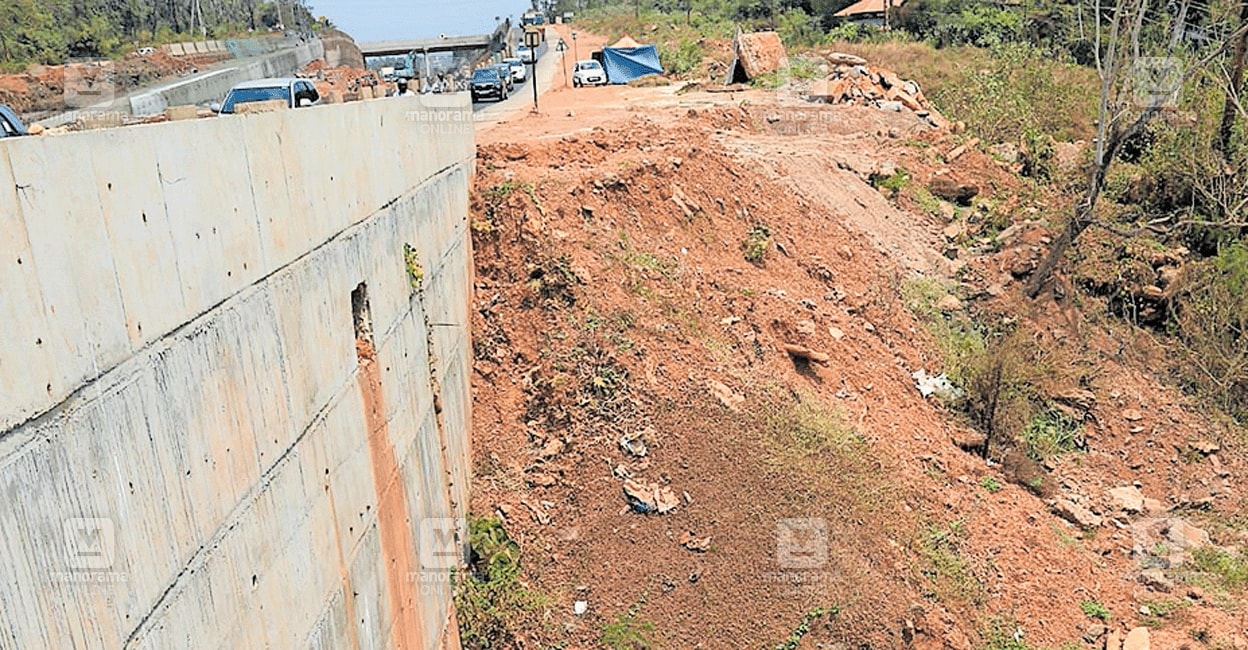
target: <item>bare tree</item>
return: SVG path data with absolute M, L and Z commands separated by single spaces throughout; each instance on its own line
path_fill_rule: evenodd
M 1114 160 L 1125 142 L 1141 133 L 1148 124 L 1176 101 L 1183 85 L 1224 55 L 1232 43 L 1241 42 L 1248 30 L 1248 24 L 1242 24 L 1225 39 L 1198 58 L 1189 57 L 1184 38 L 1187 2 L 1176 15 L 1169 14 L 1163 1 L 1153 8 L 1148 0 L 1119 0 L 1108 19 L 1100 0 L 1095 0 L 1095 43 L 1096 67 L 1101 83 L 1093 170 L 1086 193 L 1077 204 L 1073 215 L 1026 287 L 1026 295 L 1032 299 L 1040 294 L 1054 270 L 1083 231 L 1094 222 L 1095 208 Z

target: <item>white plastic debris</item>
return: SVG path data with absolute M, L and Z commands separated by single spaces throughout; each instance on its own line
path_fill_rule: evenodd
M 574 615 L 580 616 L 586 613 L 588 609 L 588 602 L 584 600 L 579 600 L 574 602 Z
M 942 400 L 949 401 L 960 399 L 965 395 L 964 391 L 954 385 L 944 373 L 930 377 L 925 369 L 920 369 L 911 374 L 922 397 L 927 398 L 934 395 Z

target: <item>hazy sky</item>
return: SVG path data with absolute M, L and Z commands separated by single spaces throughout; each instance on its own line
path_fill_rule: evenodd
M 448 35 L 468 35 L 489 32 L 496 24 L 494 16 L 511 16 L 516 23 L 520 14 L 532 6 L 528 0 L 309 0 L 314 15 L 328 17 L 337 26 L 350 34 L 358 41 L 371 41 L 400 38 L 429 38 L 444 33 Z

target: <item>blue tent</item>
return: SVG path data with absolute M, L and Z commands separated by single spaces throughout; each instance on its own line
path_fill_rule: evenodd
M 652 45 L 641 45 L 626 36 L 615 44 L 604 48 L 602 52 L 602 63 L 611 84 L 625 84 L 642 76 L 664 73 L 660 63 L 657 48 Z

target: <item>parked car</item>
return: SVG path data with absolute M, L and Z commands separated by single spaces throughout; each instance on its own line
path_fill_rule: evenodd
M 499 75 L 506 83 L 509 92 L 514 90 L 515 82 L 511 66 L 506 63 L 500 63 L 491 66 L 497 71 Z
M 226 114 L 234 114 L 240 104 L 274 100 L 284 100 L 289 108 L 302 108 L 320 104 L 320 97 L 311 81 L 297 78 L 273 78 L 245 82 L 237 85 L 229 91 L 222 103 L 211 108 L 216 112 Z
M 527 69 L 522 59 L 518 58 L 507 58 L 502 61 L 510 66 L 512 79 L 517 83 L 524 83 L 527 78 Z
M 17 114 L 8 106 L 0 104 L 0 139 L 28 135 L 28 131 L 21 121 Z
M 509 94 L 507 83 L 501 78 L 498 69 L 492 66 L 486 68 L 482 68 L 475 71 L 470 83 L 470 89 L 472 101 L 477 102 L 486 97 L 494 98 L 499 101 L 506 100 Z
M 527 46 L 523 45 L 520 45 L 515 48 L 515 56 L 525 63 L 534 63 L 533 50 Z
M 573 83 L 574 87 L 581 87 L 587 85 L 604 85 L 608 83 L 607 75 L 601 64 L 597 61 L 593 60 L 584 60 L 576 63 L 574 68 L 573 77 Z

